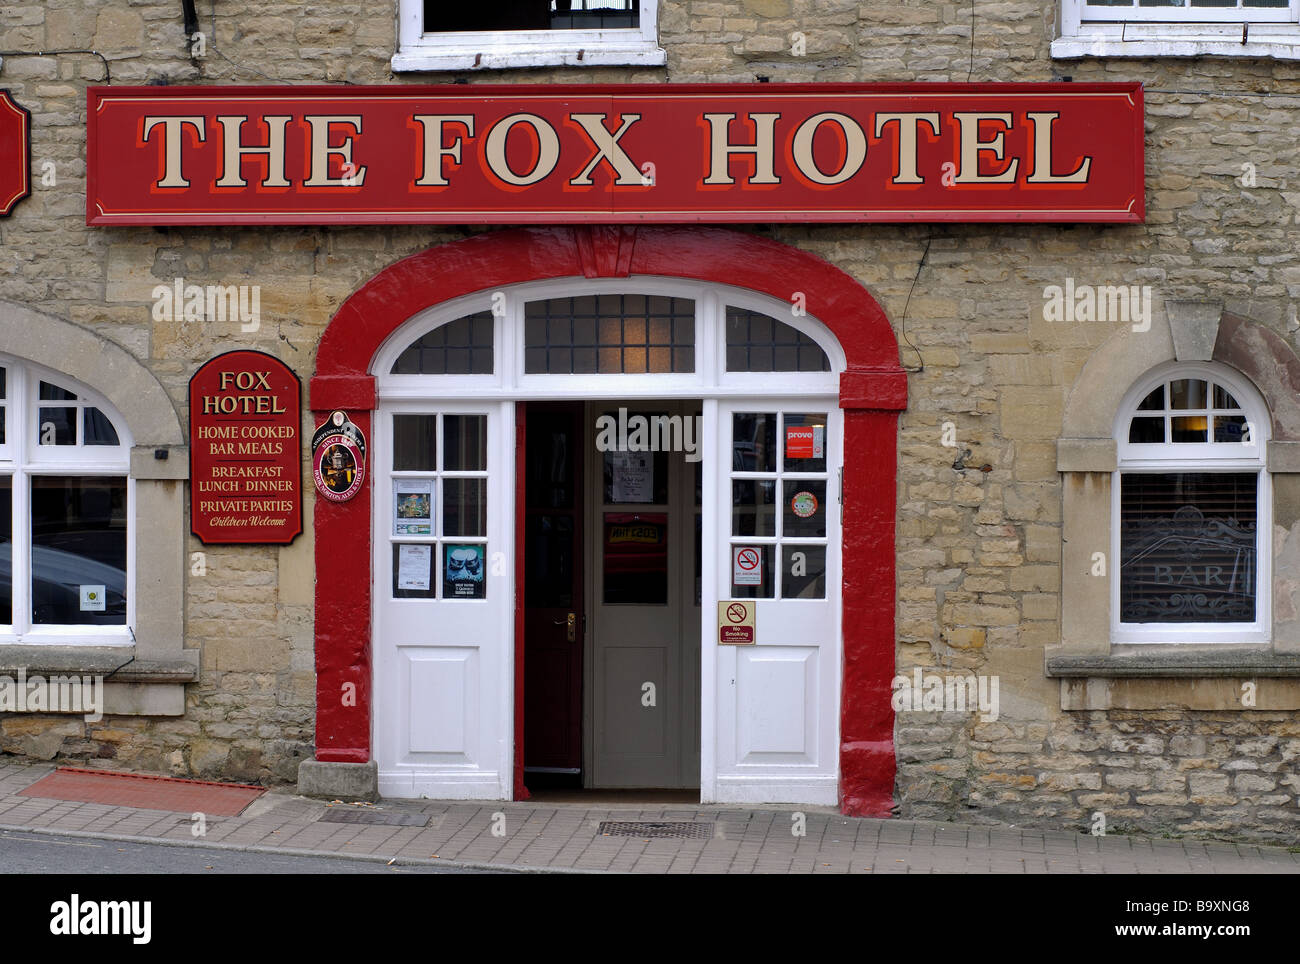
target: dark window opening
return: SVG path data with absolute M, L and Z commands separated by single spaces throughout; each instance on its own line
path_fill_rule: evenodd
M 424 0 L 424 33 L 501 31 L 506 30 L 544 30 L 636 28 L 640 25 L 639 0 L 502 0 L 489 4 L 450 3 L 445 0 Z

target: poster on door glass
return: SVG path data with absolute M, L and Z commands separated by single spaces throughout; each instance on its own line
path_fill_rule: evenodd
M 394 535 L 432 535 L 432 480 L 396 479 L 394 483 Z
M 399 550 L 399 558 L 397 578 L 397 588 L 403 590 L 427 590 L 431 589 L 432 547 L 427 545 L 400 545 Z
M 610 452 L 606 456 L 610 461 L 612 469 L 612 503 L 652 503 L 654 499 L 654 463 L 650 453 L 634 452 Z
M 445 599 L 485 599 L 485 546 L 481 544 L 474 545 L 444 545 L 444 563 L 443 594 Z

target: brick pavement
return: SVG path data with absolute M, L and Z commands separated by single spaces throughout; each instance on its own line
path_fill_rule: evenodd
M 19 829 L 300 854 L 352 856 L 409 863 L 431 862 L 572 872 L 687 873 L 1175 873 L 1300 873 L 1300 855 L 1283 848 L 1200 840 L 1113 835 L 1095 837 L 1064 830 L 1041 830 L 914 821 L 847 818 L 828 808 L 668 805 L 637 808 L 566 803 L 547 804 L 443 801 L 384 801 L 372 806 L 343 805 L 374 812 L 428 815 L 426 827 L 318 822 L 330 804 L 285 793 L 266 793 L 238 817 L 205 817 L 205 834 L 196 838 L 191 814 L 17 796 L 18 792 L 51 771 L 53 766 L 9 761 L 0 763 L 0 829 Z M 707 823 L 709 836 L 693 839 L 605 836 L 597 826 L 604 820 Z M 804 813 L 805 835 L 793 833 L 795 813 Z

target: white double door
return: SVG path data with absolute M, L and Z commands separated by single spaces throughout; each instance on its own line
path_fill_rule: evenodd
M 702 404 L 699 607 L 695 609 L 694 467 L 675 452 L 667 478 L 675 493 L 659 501 L 629 502 L 646 481 L 624 476 L 619 496 L 606 487 L 604 459 L 591 450 L 589 485 L 589 588 L 584 765 L 592 786 L 699 786 L 702 802 L 785 802 L 833 805 L 837 800 L 840 675 L 840 511 L 841 419 L 833 399 L 705 399 Z M 391 797 L 510 799 L 513 795 L 515 680 L 515 526 L 516 486 L 514 402 L 383 402 L 374 427 L 373 743 L 381 794 Z M 718 645 L 718 601 L 748 600 L 756 613 L 756 643 L 751 646 Z M 660 526 L 675 546 L 662 605 L 637 578 L 638 567 L 656 570 L 642 522 Z M 736 563 L 740 552 L 746 562 L 758 556 L 757 572 Z M 681 621 L 698 618 L 698 634 Z M 671 404 L 644 402 L 647 411 Z

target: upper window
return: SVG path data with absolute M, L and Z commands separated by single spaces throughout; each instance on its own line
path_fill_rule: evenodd
M 1061 0 L 1061 36 L 1052 43 L 1052 57 L 1123 56 L 1147 57 L 1216 55 L 1300 59 L 1300 0 Z
M 47 371 L 0 358 L 0 638 L 22 642 L 71 641 L 87 637 L 120 634 L 129 642 L 129 444 L 120 417 L 84 388 Z
M 1116 642 L 1246 642 L 1267 640 L 1269 489 L 1264 460 L 1267 413 L 1250 385 L 1214 365 L 1175 367 L 1136 387 L 1116 427 L 1119 457 L 1114 494 L 1117 509 L 1113 557 L 1119 559 L 1113 575 L 1113 626 Z
M 394 71 L 452 71 L 557 65 L 635 65 L 658 66 L 666 63 L 666 54 L 657 44 L 656 24 L 658 0 L 511 0 L 478 6 L 427 0 L 399 0 L 399 49 L 392 61 Z

